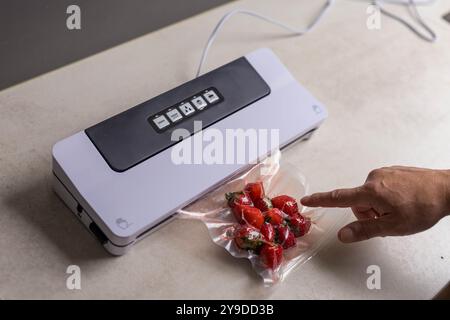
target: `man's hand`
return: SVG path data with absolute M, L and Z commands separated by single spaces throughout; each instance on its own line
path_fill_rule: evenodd
M 433 226 L 442 218 L 450 213 L 450 170 L 435 170 L 396 166 L 387 168 L 376 169 L 369 174 L 364 185 L 350 189 L 340 189 L 329 192 L 312 194 L 301 199 L 303 205 L 311 207 L 350 207 L 357 219 L 340 230 L 338 236 L 341 241 L 347 243 L 364 240 L 380 236 L 396 236 L 414 234 L 425 230 Z

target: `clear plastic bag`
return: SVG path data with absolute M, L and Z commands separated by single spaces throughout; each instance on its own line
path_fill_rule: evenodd
M 243 174 L 231 180 L 207 195 L 191 204 L 184 209 L 179 211 L 179 218 L 196 219 L 204 222 L 213 241 L 226 250 L 233 256 L 237 258 L 245 258 L 249 259 L 254 269 L 263 279 L 266 286 L 270 286 L 282 280 L 295 268 L 312 258 L 326 243 L 332 237 L 336 237 L 337 230 L 347 217 L 347 212 L 337 211 L 327 214 L 328 209 L 314 209 L 303 207 L 298 200 L 308 193 L 307 180 L 296 166 L 287 162 L 281 162 L 281 152 L 278 151 Z M 228 205 L 225 194 L 229 192 L 242 191 L 248 182 L 263 182 L 265 194 L 270 198 L 280 195 L 288 195 L 296 199 L 299 207 L 299 213 L 311 220 L 311 226 L 307 234 L 296 239 L 296 245 L 283 251 L 283 258 L 281 264 L 276 268 L 272 269 L 264 265 L 259 254 L 255 251 L 242 249 L 237 246 L 234 240 L 234 236 L 240 225 Z

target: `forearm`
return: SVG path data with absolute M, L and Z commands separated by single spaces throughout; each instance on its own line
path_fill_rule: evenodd
M 442 181 L 444 191 L 446 207 L 446 210 L 443 215 L 445 216 L 450 215 L 450 170 L 439 170 Z

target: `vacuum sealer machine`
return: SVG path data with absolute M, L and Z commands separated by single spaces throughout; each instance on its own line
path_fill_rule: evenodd
M 174 160 L 174 151 L 189 147 L 198 137 L 212 131 L 226 135 L 226 130 L 276 130 L 280 149 L 308 135 L 322 123 L 327 115 L 325 107 L 302 87 L 269 49 L 260 49 L 231 62 L 56 143 L 53 148 L 54 189 L 59 196 L 110 253 L 117 255 L 124 254 L 135 243 L 172 218 L 177 211 L 265 157 L 274 149 L 273 144 L 260 144 L 258 151 L 243 162 L 221 163 L 179 163 Z M 183 130 L 184 136 L 180 139 L 173 139 L 176 130 Z M 195 122 L 201 122 L 201 129 L 195 128 Z M 234 152 L 242 152 L 235 146 Z

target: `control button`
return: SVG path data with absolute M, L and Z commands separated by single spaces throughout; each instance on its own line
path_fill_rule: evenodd
M 169 110 L 171 111 L 166 112 L 167 117 L 173 122 L 175 122 L 182 119 L 183 118 L 180 112 L 176 109 Z
M 207 104 L 203 98 L 201 97 L 194 97 L 191 101 L 195 106 L 198 110 L 200 110 L 204 109 L 207 105 Z
M 162 129 L 170 125 L 169 121 L 167 120 L 165 116 L 161 115 L 162 116 L 157 116 L 157 117 L 153 119 L 153 121 L 159 129 Z
M 195 110 L 193 106 L 188 102 L 180 105 L 179 107 L 183 114 L 187 116 L 195 112 Z
M 219 98 L 215 91 L 213 90 L 207 90 L 203 95 L 205 98 L 209 103 L 213 103 L 219 100 Z

